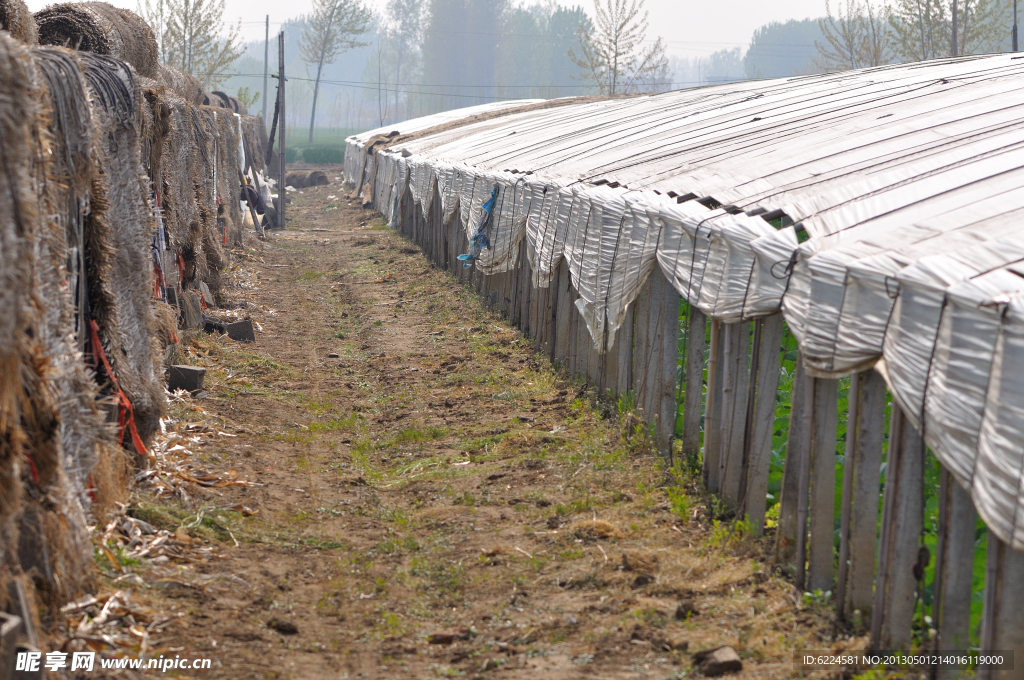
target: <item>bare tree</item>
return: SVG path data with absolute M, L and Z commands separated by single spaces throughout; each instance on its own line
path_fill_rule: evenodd
M 577 55 L 574 49 L 569 49 L 569 56 L 581 70 L 583 79 L 593 81 L 602 94 L 616 94 L 639 91 L 656 86 L 656 77 L 660 77 L 667 73 L 667 58 L 661 37 L 645 48 L 648 14 L 644 9 L 644 0 L 603 0 L 595 0 L 595 19 L 592 31 L 588 31 L 581 25 L 578 35 L 581 54 Z
M 138 3 L 139 12 L 153 28 L 158 41 L 161 62 L 199 78 L 205 90 L 213 88 L 225 77 L 224 70 L 242 54 L 238 24 L 226 31 L 223 16 L 225 9 L 224 0 L 154 0 L 145 0 Z
M 816 49 L 815 66 L 823 71 L 836 71 L 875 66 L 889 62 L 890 51 L 889 8 L 883 4 L 877 8 L 873 6 L 871 0 L 840 0 L 837 13 L 833 15 L 831 4 L 826 0 L 826 17 L 818 20 L 825 42 L 814 41 Z
M 308 143 L 312 144 L 317 101 L 323 66 L 334 62 L 338 55 L 350 49 L 368 45 L 356 39 L 369 30 L 372 14 L 359 0 L 314 0 L 312 15 L 307 18 L 306 25 L 299 43 L 301 58 L 308 63 L 317 65 L 312 102 Z

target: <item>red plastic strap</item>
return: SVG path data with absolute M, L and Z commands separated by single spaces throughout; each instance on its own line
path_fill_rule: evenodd
M 32 477 L 37 486 L 40 482 L 40 477 L 36 466 L 31 456 L 25 451 L 24 456 L 28 463 Z
M 148 452 L 138 433 L 134 419 L 133 409 L 130 401 L 120 388 L 100 342 L 97 323 L 91 319 L 90 321 L 91 339 L 95 355 L 101 360 L 109 378 L 118 395 L 119 405 L 119 439 L 122 439 L 126 424 L 129 430 L 133 444 L 138 454 L 148 456 Z

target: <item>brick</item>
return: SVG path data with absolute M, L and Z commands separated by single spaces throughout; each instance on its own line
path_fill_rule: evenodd
M 202 391 L 206 369 L 200 367 L 176 365 L 171 365 L 168 370 L 168 388 L 172 391 L 179 389 L 185 390 L 191 393 Z

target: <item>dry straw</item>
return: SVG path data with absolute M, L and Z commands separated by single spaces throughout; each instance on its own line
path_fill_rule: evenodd
M 85 52 L 111 56 L 127 62 L 141 75 L 156 79 L 158 70 L 158 48 L 152 29 L 136 13 L 101 2 L 87 2 L 53 5 L 36 13 L 35 17 L 38 27 L 40 43 L 68 47 Z
M 23 0 L 0 0 L 0 28 L 9 32 L 11 36 L 27 44 L 38 44 L 38 39 L 37 29 L 34 17 Z

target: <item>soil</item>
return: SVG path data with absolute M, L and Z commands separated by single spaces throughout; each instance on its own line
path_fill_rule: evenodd
M 728 522 L 713 523 L 706 500 L 683 472 L 666 470 L 634 416 L 553 368 L 517 331 L 450 275 L 431 266 L 418 249 L 384 226 L 380 216 L 349 198 L 333 170 L 330 184 L 291 193 L 288 229 L 234 253 L 221 316 L 253 318 L 258 332 L 252 345 L 201 333 L 183 334 L 180 361 L 207 367 L 205 393 L 173 399 L 167 431 L 195 428 L 211 434 L 195 441 L 193 460 L 213 478 L 239 481 L 158 495 L 153 484 L 136 492 L 127 513 L 175 532 L 193 551 L 121 567 L 135 574 L 132 597 L 177 618 L 150 641 L 150 653 L 213 658 L 213 669 L 192 672 L 196 678 L 420 678 L 451 676 L 530 678 L 676 678 L 695 674 L 692 654 L 724 645 L 734 646 L 744 663 L 743 678 L 796 676 L 793 650 L 830 648 L 826 610 L 795 596 L 793 587 L 767 564 L 770 537 L 754 540 Z M 103 563 L 109 588 L 124 588 L 126 576 Z

